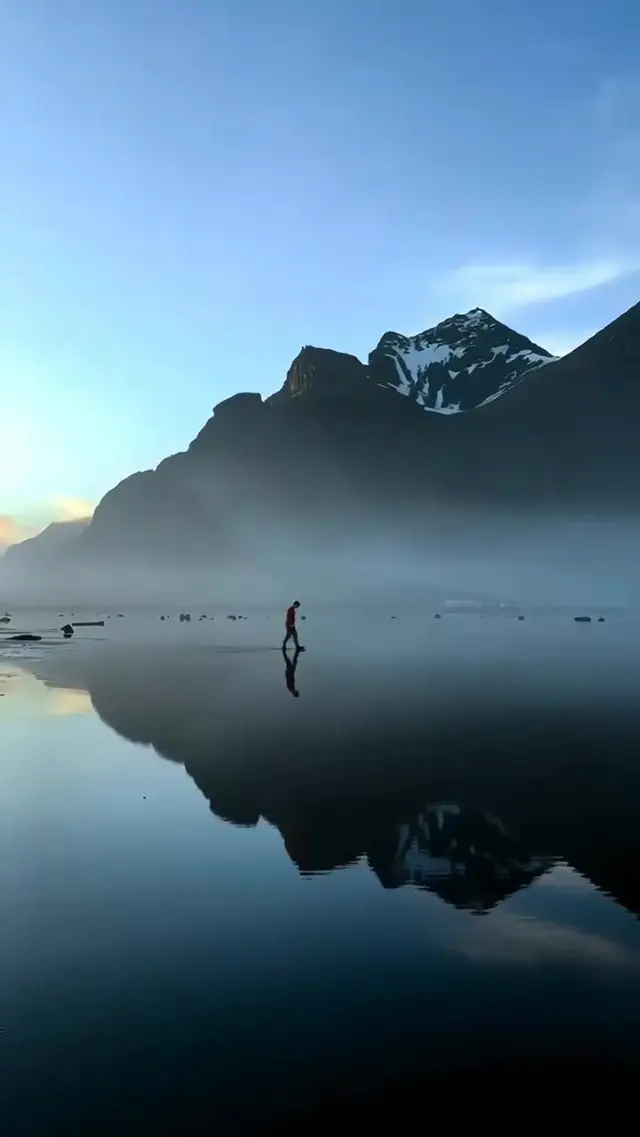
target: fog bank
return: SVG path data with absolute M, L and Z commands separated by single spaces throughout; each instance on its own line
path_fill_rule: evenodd
M 0 604 L 179 604 L 280 605 L 297 596 L 308 604 L 375 603 L 392 606 L 465 594 L 495 603 L 639 605 L 637 566 L 640 561 L 640 526 L 628 521 L 583 520 L 522 525 L 506 519 L 484 523 L 476 517 L 449 527 L 444 517 L 428 531 L 402 532 L 382 537 L 365 533 L 316 534 L 314 541 L 297 541 L 289 534 L 277 542 L 263 525 L 243 552 L 190 560 L 188 549 L 174 550 L 172 555 L 138 556 L 132 564 L 125 556 L 37 559 L 0 563 Z

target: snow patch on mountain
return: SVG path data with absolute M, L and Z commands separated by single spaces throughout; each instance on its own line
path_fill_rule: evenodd
M 532 371 L 555 360 L 551 354 L 496 320 L 482 309 L 475 309 L 463 315 L 457 315 L 418 335 L 409 337 L 391 332 L 385 335 L 369 358 L 369 367 L 379 385 L 393 388 L 406 397 L 414 398 L 423 409 L 438 414 L 454 414 L 481 406 L 499 397 Z

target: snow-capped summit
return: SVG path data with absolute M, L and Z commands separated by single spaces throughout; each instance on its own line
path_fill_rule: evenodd
M 494 400 L 518 383 L 529 373 L 554 359 L 549 352 L 495 319 L 483 309 L 477 308 L 463 314 L 457 314 L 414 337 L 392 332 L 386 333 L 369 357 L 369 366 L 372 377 L 382 386 L 395 388 L 402 394 L 415 399 L 423 409 L 443 414 L 452 414 L 476 408 Z

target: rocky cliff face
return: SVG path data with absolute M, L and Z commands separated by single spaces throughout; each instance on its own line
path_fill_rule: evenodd
M 318 397 L 342 400 L 360 396 L 365 397 L 370 394 L 370 385 L 368 381 L 367 369 L 355 356 L 327 349 L 305 346 L 301 350 L 289 369 L 283 387 L 274 398 Z

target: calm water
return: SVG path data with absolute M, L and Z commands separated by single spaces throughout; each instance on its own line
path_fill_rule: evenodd
M 4 1134 L 249 1132 L 333 1098 L 477 1071 L 488 1079 L 508 1063 L 534 1064 L 543 1058 L 640 1067 L 640 658 L 635 631 L 622 622 L 580 627 L 567 621 L 530 624 L 449 620 L 404 640 L 400 631 L 371 642 L 324 643 L 299 657 L 294 676 L 265 639 L 229 628 L 226 644 L 110 641 L 7 650 L 0 657 L 0 1114 Z

